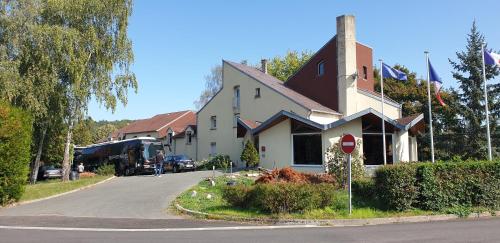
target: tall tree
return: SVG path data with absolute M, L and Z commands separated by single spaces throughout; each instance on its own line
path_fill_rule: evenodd
M 456 52 L 457 60 L 448 60 L 455 71 L 452 72 L 453 76 L 459 83 L 458 102 L 459 107 L 458 111 L 463 121 L 463 127 L 466 137 L 468 146 L 464 148 L 466 157 L 477 158 L 486 158 L 486 133 L 484 97 L 484 83 L 482 71 L 482 61 L 481 45 L 485 42 L 485 38 L 479 31 L 474 21 L 470 32 L 467 37 L 467 43 L 465 51 Z M 498 102 L 500 99 L 500 84 L 488 84 L 487 88 L 488 92 L 489 100 L 488 104 L 491 110 L 490 126 L 492 133 L 497 130 L 498 122 L 500 115 L 500 109 Z M 486 79 L 490 80 L 499 75 L 498 67 L 486 65 Z
M 204 77 L 205 83 L 205 87 L 198 99 L 194 102 L 197 109 L 201 108 L 221 89 L 222 85 L 222 68 L 221 64 L 216 66 L 212 67 L 210 74 L 209 74 Z
M 132 0 L 49 0 L 44 2 L 41 19 L 55 47 L 52 51 L 54 60 L 58 60 L 57 67 L 57 72 L 60 84 L 64 89 L 63 93 L 67 101 L 65 121 L 67 125 L 67 131 L 62 165 L 64 182 L 69 179 L 70 163 L 70 150 L 74 125 L 86 112 L 90 99 L 94 98 L 98 103 L 103 103 L 106 108 L 114 111 L 118 100 L 125 105 L 127 101 L 127 92 L 130 87 L 137 91 L 137 82 L 135 76 L 129 68 L 133 60 L 132 45 L 127 35 L 128 20 L 132 10 Z
M 39 0 L 12 0 L 0 2 L 0 71 L 0 98 L 7 100 L 13 104 L 30 112 L 33 116 L 33 139 L 32 150 L 36 151 L 35 158 L 31 160 L 30 182 L 35 183 L 43 147 L 48 127 L 52 121 L 61 115 L 63 100 L 56 87 L 58 78 L 55 59 L 51 58 L 50 52 L 54 49 L 54 41 L 49 37 L 50 33 L 42 23 L 40 18 L 43 7 L 43 2 Z
M 313 53 L 309 51 L 303 51 L 300 53 L 297 51 L 287 51 L 284 57 L 278 56 L 271 59 L 268 64 L 268 73 L 273 76 L 280 80 L 285 81 L 296 72 L 312 57 Z

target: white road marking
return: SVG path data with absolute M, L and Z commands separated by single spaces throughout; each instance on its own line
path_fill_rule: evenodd
M 0 229 L 23 230 L 32 230 L 55 231 L 75 231 L 98 232 L 175 232 L 198 231 L 220 231 L 243 230 L 260 230 L 283 229 L 306 228 L 315 228 L 328 227 L 330 226 L 308 225 L 283 225 L 279 226 L 244 226 L 222 227 L 214 227 L 192 228 L 164 228 L 142 229 L 111 228 L 83 228 L 61 227 L 48 227 L 26 226 L 0 226 Z

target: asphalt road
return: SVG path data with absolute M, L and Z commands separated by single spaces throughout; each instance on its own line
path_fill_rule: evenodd
M 55 228 L 47 229 L 10 229 L 0 228 L 0 242 L 121 242 L 125 243 L 138 242 L 203 242 L 207 243 L 214 242 L 220 243 L 231 242 L 243 243 L 248 242 L 284 242 L 288 243 L 321 242 L 416 242 L 500 242 L 500 218 L 493 219 L 467 220 L 440 222 L 384 225 L 372 226 L 348 227 L 289 228 L 264 228 L 267 226 L 259 226 L 262 228 L 246 228 L 242 227 L 198 229 L 172 228 L 155 231 L 120 231 L 92 229 L 83 231 L 79 229 L 64 230 Z
M 177 215 L 169 214 L 167 209 L 178 194 L 186 190 L 197 183 L 203 178 L 211 175 L 211 171 L 198 171 L 196 172 L 191 172 L 172 174 L 165 174 L 161 177 L 155 177 L 150 175 L 126 177 L 119 177 L 105 183 L 97 185 L 94 187 L 51 199 L 41 201 L 9 208 L 0 209 L 0 216 L 59 216 L 82 217 L 117 218 L 163 219 L 180 218 Z

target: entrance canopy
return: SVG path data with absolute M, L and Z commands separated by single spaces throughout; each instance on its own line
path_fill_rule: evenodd
M 320 124 L 298 115 L 297 114 L 285 111 L 281 111 L 276 114 L 252 130 L 252 134 L 257 134 L 272 127 L 286 119 L 294 120 L 307 125 L 313 128 L 324 131 L 342 126 L 357 119 L 362 118 L 363 124 L 363 130 L 367 129 L 377 131 L 381 130 L 381 122 L 384 118 L 386 131 L 390 133 L 397 131 L 409 131 L 412 135 L 423 131 L 424 127 L 423 114 L 414 115 L 395 120 L 381 114 L 381 113 L 371 108 L 369 108 L 338 120 L 329 124 Z

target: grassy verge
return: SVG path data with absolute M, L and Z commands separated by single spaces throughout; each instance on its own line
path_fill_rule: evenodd
M 24 193 L 19 202 L 34 200 L 47 197 L 58 194 L 70 191 L 79 188 L 94 184 L 109 178 L 112 176 L 101 176 L 97 175 L 89 178 L 84 178 L 75 181 L 63 182 L 59 179 L 55 179 L 51 180 L 41 181 L 34 185 L 27 185 Z
M 201 212 L 223 216 L 227 216 L 239 218 L 282 219 L 338 219 L 361 218 L 399 217 L 404 216 L 429 215 L 438 213 L 419 210 L 414 210 L 402 212 L 392 211 L 384 211 L 371 206 L 366 202 L 361 202 L 355 199 L 353 201 L 353 213 L 349 216 L 348 207 L 348 195 L 346 191 L 340 190 L 336 192 L 334 203 L 330 206 L 323 209 L 312 210 L 301 213 L 274 215 L 252 208 L 236 208 L 227 203 L 222 197 L 222 189 L 230 179 L 222 176 L 216 178 L 216 186 L 211 186 L 208 181 L 202 181 L 197 185 L 181 194 L 175 201 L 184 208 Z M 241 184 L 253 184 L 253 179 L 242 177 L 238 177 L 234 180 Z M 192 197 L 192 191 L 197 191 L 196 196 Z M 213 198 L 207 199 L 209 193 Z

